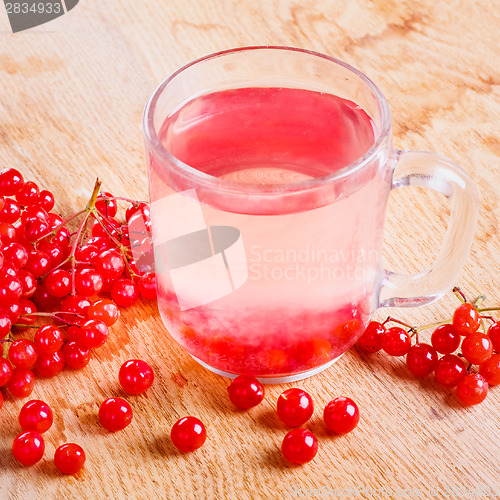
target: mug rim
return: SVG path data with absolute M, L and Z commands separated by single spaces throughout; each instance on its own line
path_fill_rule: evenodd
M 196 59 L 179 68 L 162 81 L 148 100 L 144 109 L 142 122 L 143 136 L 148 150 L 167 162 L 170 168 L 174 168 L 179 173 L 194 180 L 199 187 L 210 188 L 214 191 L 228 191 L 232 193 L 245 195 L 254 194 L 264 195 L 268 193 L 272 195 L 309 190 L 317 188 L 347 177 L 361 170 L 372 162 L 382 147 L 391 129 L 391 118 L 388 102 L 379 88 L 372 80 L 359 70 L 347 63 L 336 58 L 316 51 L 294 47 L 274 45 L 255 45 L 232 48 L 212 53 Z M 160 140 L 154 124 L 154 115 L 159 98 L 169 83 L 175 78 L 191 67 L 212 59 L 235 53 L 261 50 L 271 50 L 297 52 L 311 56 L 321 58 L 343 67 L 356 75 L 370 88 L 376 98 L 381 118 L 381 125 L 370 148 L 360 157 L 342 168 L 326 175 L 320 177 L 277 184 L 270 184 L 242 183 L 217 177 L 199 170 L 182 161 L 165 148 Z

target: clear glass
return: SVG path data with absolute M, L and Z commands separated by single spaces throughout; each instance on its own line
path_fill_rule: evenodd
M 325 369 L 355 343 L 377 307 L 422 305 L 441 297 L 451 286 L 461 268 L 473 238 L 478 210 L 477 193 L 468 175 L 449 159 L 428 153 L 395 151 L 392 145 L 389 105 L 377 87 L 363 74 L 343 62 L 318 53 L 285 47 L 246 47 L 210 55 L 181 68 L 162 83 L 146 105 L 143 124 L 147 157 L 159 309 L 168 331 L 197 361 L 216 372 L 230 377 L 247 373 L 268 382 L 296 381 Z M 450 222 L 440 253 L 432 267 L 416 275 L 400 275 L 382 269 L 383 229 L 386 205 L 391 189 L 410 185 L 427 186 L 449 197 L 451 208 Z M 316 119 L 316 107 L 310 108 L 311 123 L 300 122 L 304 102 L 333 110 Z M 332 143 L 347 162 L 334 165 L 337 159 L 325 154 Z

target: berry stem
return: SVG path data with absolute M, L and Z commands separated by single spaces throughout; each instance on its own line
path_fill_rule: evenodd
M 406 323 L 391 316 L 388 316 L 384 322 L 382 324 L 385 326 L 386 323 L 390 322 L 394 322 L 401 325 L 406 327 L 413 331 L 415 331 L 418 329 L 413 326 Z
M 148 203 L 145 201 L 134 200 L 124 197 L 119 197 L 111 196 L 113 197 L 105 196 L 99 196 L 98 198 L 99 200 L 108 201 L 112 201 L 110 200 L 117 201 L 124 201 L 133 204 L 134 208 L 135 207 L 142 203 Z
M 67 259 L 71 259 L 71 269 L 72 291 L 72 295 L 76 295 L 76 289 L 75 274 L 76 270 L 75 257 L 76 250 L 78 246 L 79 241 L 83 231 L 87 223 L 89 217 L 91 213 L 91 209 L 87 208 L 85 215 L 80 225 L 77 233 L 72 244 L 72 247 L 70 255 Z M 92 201 L 92 197 L 89 203 L 89 205 Z M 93 202 L 95 205 L 95 198 Z
M 467 299 L 465 295 L 459 287 L 454 287 L 452 291 L 462 303 L 466 303 L 467 301 Z
M 96 178 L 96 180 L 93 191 L 85 210 L 90 211 L 95 210 L 95 204 L 99 195 L 99 193 L 102 183 L 103 182 L 98 179 L 100 178 Z

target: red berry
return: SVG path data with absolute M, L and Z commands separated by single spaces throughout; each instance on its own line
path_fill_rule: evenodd
M 0 357 L 0 387 L 7 385 L 11 378 L 12 377 L 13 369 L 10 363 L 6 358 Z
M 463 340 L 461 348 L 462 354 L 466 360 L 473 364 L 482 364 L 493 355 L 493 346 L 490 337 L 477 333 L 467 335 Z
M 436 351 L 442 354 L 448 354 L 452 353 L 457 350 L 460 344 L 460 335 L 454 330 L 453 325 L 449 324 L 445 324 L 438 327 L 433 333 L 431 337 L 431 342 L 432 346 L 436 349 Z
M 33 372 L 29 369 L 25 368 L 14 368 L 12 375 L 7 385 L 8 389 L 13 396 L 17 398 L 24 398 L 29 396 L 32 392 L 34 387 L 35 379 Z
M 157 294 L 156 287 L 156 277 L 155 273 L 146 273 L 140 277 L 138 281 L 138 286 L 139 292 L 142 297 L 146 299 L 151 299 L 149 300 L 155 299 Z
M 480 322 L 479 313 L 473 305 L 469 303 L 463 303 L 456 309 L 453 315 L 453 326 L 456 332 L 462 335 L 466 335 L 474 333 L 478 330 L 480 326 Z
M 37 374 L 38 375 L 45 378 L 49 378 L 53 377 L 58 374 L 62 371 L 65 365 L 65 361 L 63 356 L 62 351 L 57 351 L 52 353 L 44 353 L 40 354 L 34 367 Z
M 10 275 L 8 276 L 0 276 L 0 304 L 11 303 L 9 302 L 17 301 L 21 298 L 23 290 L 21 282 L 15 277 Z
M 371 321 L 358 341 L 358 346 L 363 350 L 367 352 L 376 352 L 382 349 L 383 338 L 386 331 L 386 329 L 382 324 L 375 321 Z
M 46 211 L 49 212 L 54 208 L 55 200 L 54 201 L 54 196 L 50 191 L 46 190 L 42 190 L 39 194 L 38 204 L 41 207 Z
M 388 354 L 392 356 L 403 356 L 407 354 L 411 346 L 411 338 L 409 334 L 403 329 L 399 327 L 394 327 L 387 329 L 382 341 L 382 347 L 384 351 Z
M 0 212 L 0 221 L 9 224 L 16 222 L 19 218 L 21 214 L 21 208 L 18 202 L 7 197 L 4 202 L 3 208 Z
M 25 238 L 30 242 L 33 242 L 37 240 L 50 232 L 50 228 L 47 222 L 36 218 L 31 218 L 33 219 L 29 219 L 24 227 Z
M 489 385 L 500 385 L 500 354 L 493 354 L 489 359 L 479 366 L 479 372 L 484 378 Z
M 67 366 L 75 370 L 81 369 L 88 365 L 91 357 L 90 349 L 84 347 L 75 341 L 70 341 L 64 346 L 62 351 L 65 363 Z
M 84 268 L 78 270 L 75 274 L 75 282 L 76 292 L 81 295 L 85 297 L 90 297 L 98 294 L 102 290 L 103 286 L 103 279 L 101 274 L 96 270 L 92 268 Z
M 482 375 L 471 373 L 462 378 L 458 383 L 457 388 L 457 395 L 462 402 L 467 405 L 475 405 L 481 403 L 486 398 L 488 391 L 488 384 Z
M 47 431 L 52 426 L 53 420 L 53 414 L 51 409 L 48 404 L 40 400 L 31 400 L 24 404 L 19 413 L 19 422 L 23 431 L 35 431 L 41 434 Z
M 31 368 L 35 363 L 37 359 L 38 355 L 36 347 L 34 343 L 26 339 L 20 339 L 14 341 L 9 348 L 8 354 L 10 362 L 16 367 L 21 368 Z
M 77 338 L 78 343 L 87 348 L 90 349 L 102 347 L 106 343 L 109 332 L 107 325 L 103 321 L 91 319 L 87 321 L 80 327 Z
M 43 252 L 39 250 L 30 251 L 27 263 L 25 267 L 35 278 L 39 278 L 50 270 L 51 263 L 49 257 Z
M 235 378 L 228 387 L 229 397 L 233 404 L 239 408 L 248 409 L 256 406 L 262 402 L 265 393 L 263 385 L 255 378 L 250 376 L 243 376 L 243 375 Z
M 38 317 L 34 313 L 38 312 L 35 304 L 31 300 L 24 298 L 26 297 L 21 297 L 19 301 L 20 311 L 20 319 L 23 324 L 28 325 L 33 325 Z
M 409 369 L 416 377 L 425 377 L 434 371 L 437 364 L 438 357 L 436 350 L 431 345 L 424 343 L 417 343 L 411 347 L 407 354 L 406 362 Z
M 206 429 L 203 423 L 198 418 L 191 416 L 183 417 L 174 424 L 171 430 L 171 439 L 175 447 L 184 452 L 191 452 L 201 447 L 206 442 Z
M 14 457 L 22 464 L 26 466 L 30 466 L 40 461 L 43 456 L 45 450 L 45 446 L 43 438 L 38 432 L 32 431 L 27 431 L 18 435 L 13 442 L 12 449 Z
M 100 214 L 106 217 L 114 217 L 117 213 L 117 204 L 116 200 L 110 199 L 101 199 L 104 198 L 113 198 L 112 194 L 108 192 L 104 192 L 99 195 L 95 204 L 95 207 Z
M 282 422 L 291 427 L 299 427 L 309 420 L 313 413 L 314 409 L 312 398 L 308 393 L 301 389 L 296 388 L 292 388 L 283 392 L 279 397 L 277 403 L 277 410 L 278 416 Z
M 99 419 L 102 426 L 108 430 L 113 432 L 124 429 L 126 427 L 131 423 L 133 415 L 132 409 L 128 402 L 120 398 L 113 398 L 106 399 L 101 405 L 99 411 Z
M 145 392 L 152 384 L 154 380 L 154 373 L 149 364 L 141 360 L 134 359 L 125 362 L 121 367 L 119 373 L 119 380 L 120 384 L 125 391 L 131 394 L 139 394 Z
M 125 268 L 125 264 L 123 260 L 122 256 L 118 250 L 114 249 L 105 250 L 101 255 L 97 257 L 94 264 L 96 269 L 101 272 L 103 278 L 111 277 L 118 278 L 123 272 Z
M 50 295 L 54 297 L 61 298 L 66 297 L 71 291 L 71 276 L 69 272 L 61 269 L 57 269 L 52 271 L 45 277 L 44 282 L 45 287 L 47 291 Z
M 64 474 L 74 474 L 83 468 L 86 458 L 84 450 L 78 444 L 72 443 L 66 443 L 57 448 L 54 455 L 54 462 L 57 468 Z
M 285 458 L 290 462 L 296 464 L 303 464 L 309 462 L 316 456 L 318 449 L 318 443 L 316 438 L 313 433 L 305 429 L 297 428 L 288 432 L 284 438 L 282 444 L 282 452 Z
M 92 304 L 87 311 L 87 315 L 89 319 L 93 319 L 100 320 L 107 324 L 107 326 L 111 326 L 118 320 L 119 316 L 119 310 L 116 305 L 112 300 L 108 299 L 100 299 Z
M 75 258 L 78 263 L 89 264 L 87 265 L 93 264 L 95 260 L 99 254 L 99 249 L 94 245 L 90 244 L 86 244 L 76 250 L 75 254 Z
M 80 295 L 69 295 L 62 300 L 61 305 L 61 311 L 65 314 L 61 315 L 68 321 L 73 323 L 82 324 L 84 323 L 87 312 L 90 307 L 91 303 L 88 298 Z
M 22 245 L 16 242 L 13 242 L 3 247 L 2 251 L 5 259 L 12 263 L 17 269 L 23 268 L 26 264 L 28 260 L 28 250 Z
M 467 367 L 465 362 L 459 357 L 453 354 L 447 354 L 438 360 L 435 370 L 435 377 L 437 382 L 444 387 L 450 388 L 456 386 L 461 379 L 467 375 Z
M 13 225 L 5 222 L 0 222 L 0 237 L 3 243 L 7 244 L 16 240 L 17 236 L 16 229 Z
M 22 286 L 22 296 L 28 298 L 32 296 L 35 292 L 37 288 L 37 281 L 32 274 L 28 271 L 24 269 L 18 269 L 17 276 Z
M 39 188 L 37 184 L 31 181 L 29 181 L 24 183 L 23 187 L 17 192 L 15 196 L 16 200 L 20 205 L 25 206 L 29 206 L 37 204 L 39 201 Z
M 123 307 L 127 307 L 132 305 L 138 300 L 139 296 L 139 292 L 138 287 L 133 281 L 129 279 L 123 278 L 115 281 L 111 288 L 111 296 L 114 302 L 118 305 Z
M 323 418 L 326 426 L 329 430 L 338 434 L 344 434 L 352 431 L 357 425 L 359 421 L 359 410 L 357 405 L 352 399 L 345 397 L 337 397 L 327 404 L 324 410 Z
M 490 338 L 493 345 L 493 350 L 496 352 L 500 352 L 500 322 L 494 322 L 489 328 L 487 332 L 488 337 Z
M 4 339 L 11 330 L 12 324 L 12 322 L 8 314 L 4 312 L 0 312 L 0 339 Z
M 51 353 L 55 352 L 59 350 L 63 347 L 64 339 L 64 335 L 60 329 L 53 325 L 46 325 L 39 328 L 36 332 L 34 338 L 34 342 L 37 349 L 39 353 Z
M 17 170 L 13 168 L 9 168 L 1 171 L 0 174 L 0 194 L 3 196 L 14 196 L 22 188 L 24 184 L 24 180 L 22 174 Z

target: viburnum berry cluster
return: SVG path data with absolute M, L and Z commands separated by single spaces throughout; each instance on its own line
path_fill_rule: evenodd
M 119 307 L 129 307 L 140 298 L 151 299 L 157 297 L 150 232 L 150 209 L 147 203 L 114 196 L 107 192 L 100 193 L 101 182 L 97 180 L 90 198 L 85 208 L 65 219 L 54 211 L 54 196 L 50 191 L 41 189 L 35 182 L 25 180 L 18 170 L 10 168 L 0 172 L 0 344 L 0 388 L 6 388 L 14 398 L 26 398 L 32 393 L 36 378 L 53 378 L 66 367 L 75 370 L 83 368 L 90 362 L 93 350 L 102 347 L 108 339 L 109 329 L 119 318 Z M 13 451 L 22 463 L 32 462 L 43 450 L 43 439 L 39 430 L 28 429 L 14 441 Z M 152 373 L 138 360 L 132 360 L 121 376 L 125 389 L 132 393 L 142 392 L 152 381 Z M 76 445 L 70 443 L 57 453 L 56 463 L 64 464 L 73 457 L 82 455 Z M 123 222 L 118 219 L 119 203 L 126 205 Z M 0 390 L 0 409 L 3 403 L 3 395 Z M 22 453 L 29 454 L 25 460 Z
M 383 323 L 371 321 L 358 341 L 359 348 L 365 352 L 372 353 L 382 350 L 392 356 L 405 356 L 408 369 L 416 376 L 421 378 L 434 374 L 436 381 L 445 388 L 455 388 L 458 398 L 466 405 L 475 405 L 481 403 L 487 397 L 489 386 L 500 385 L 500 323 L 487 313 L 500 309 L 495 307 L 487 308 L 480 307 L 485 298 L 482 294 L 474 303 L 470 303 L 459 288 L 452 290 L 462 302 L 455 310 L 451 320 L 420 327 L 411 326 L 389 316 Z M 433 329 L 429 342 L 422 342 L 422 330 Z M 392 322 L 399 326 L 386 327 Z M 486 329 L 486 321 L 491 322 Z

